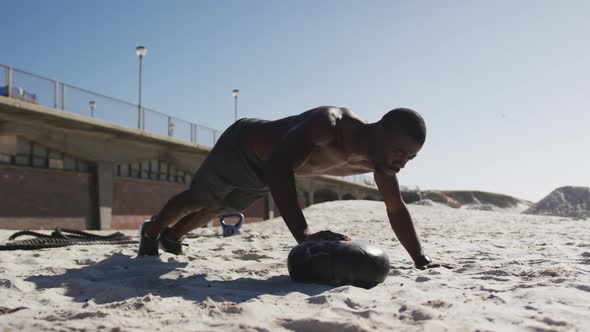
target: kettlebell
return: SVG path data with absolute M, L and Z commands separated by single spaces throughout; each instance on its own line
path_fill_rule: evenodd
M 220 219 L 220 223 L 223 231 L 223 236 L 226 237 L 238 234 L 241 234 L 240 229 L 244 221 L 244 216 L 242 213 L 236 212 L 232 212 L 224 214 L 223 214 Z M 227 224 L 224 219 L 229 217 L 238 217 L 239 221 L 235 224 Z

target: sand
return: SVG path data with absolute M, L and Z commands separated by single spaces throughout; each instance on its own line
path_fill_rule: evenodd
M 584 220 L 471 209 L 454 209 L 438 205 L 409 205 L 426 252 L 436 261 L 454 265 L 454 269 L 441 268 L 421 271 L 415 268 L 389 226 L 382 202 L 358 201 L 340 201 L 314 205 L 304 211 L 313 230 L 328 229 L 346 234 L 357 240 L 375 243 L 386 251 L 391 261 L 391 272 L 385 282 L 369 290 L 348 286 L 336 287 L 292 282 L 287 274 L 286 257 L 294 242 L 281 218 L 245 226 L 241 235 L 223 239 L 220 228 L 198 229 L 199 237 L 188 239 L 187 255 L 179 256 L 163 253 L 158 257 L 135 258 L 136 246 L 79 246 L 31 251 L 0 251 L 0 307 L 8 308 L 0 313 L 0 331 L 364 331 L 584 331 L 590 324 L 590 243 L 589 220 Z M 1 230 L 0 238 L 2 242 L 15 231 Z M 10 314 L 6 311 L 25 307 Z

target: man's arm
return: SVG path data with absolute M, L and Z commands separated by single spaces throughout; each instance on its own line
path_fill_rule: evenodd
M 388 216 L 392 229 L 401 243 L 413 260 L 417 267 L 421 267 L 430 263 L 430 259 L 423 252 L 410 215 L 402 199 L 398 182 L 396 176 L 388 176 L 375 172 L 374 175 L 375 181 L 384 198 Z
M 283 219 L 298 243 L 310 236 L 307 223 L 298 202 L 295 182 L 294 169 L 305 162 L 317 146 L 329 143 L 333 138 L 333 123 L 328 114 L 317 112 L 317 114 L 312 114 L 295 127 L 290 130 L 282 141 L 277 144 L 273 150 L 270 160 L 266 163 L 264 171 L 265 177 L 276 205 L 280 212 Z

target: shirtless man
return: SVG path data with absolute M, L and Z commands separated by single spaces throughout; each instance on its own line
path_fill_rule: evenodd
M 349 109 L 323 106 L 300 114 L 273 121 L 253 119 L 240 119 L 228 128 L 219 139 L 205 161 L 196 173 L 189 189 L 176 195 L 168 201 L 158 215 L 142 225 L 138 255 L 157 255 L 159 246 L 169 253 L 182 254 L 182 237 L 192 230 L 202 226 L 217 215 L 231 211 L 242 211 L 270 191 L 277 207 L 288 228 L 298 243 L 307 240 L 350 240 L 347 236 L 329 231 L 311 233 L 298 202 L 294 176 L 336 175 L 343 176 L 373 172 L 375 181 L 384 199 L 389 221 L 394 232 L 418 268 L 436 267 L 423 252 L 410 215 L 402 199 L 396 174 L 417 155 L 425 141 L 426 129 L 423 119 L 416 111 L 403 108 L 392 110 L 376 123 L 368 123 L 358 118 Z

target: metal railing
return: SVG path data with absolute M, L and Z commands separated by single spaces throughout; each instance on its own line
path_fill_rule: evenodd
M 61 82 L 0 64 L 0 95 L 32 103 L 41 105 L 61 111 L 73 113 L 98 119 L 130 128 L 135 128 L 160 135 L 171 137 L 203 146 L 212 147 L 220 136 L 221 132 L 201 125 L 184 120 L 144 107 L 140 109 L 138 105 L 90 91 Z M 346 181 L 371 186 L 376 186 L 372 177 L 360 174 L 341 178 Z
M 344 180 L 350 182 L 368 186 L 375 187 L 376 187 L 376 184 L 372 175 L 373 174 L 356 174 L 358 175 L 353 175 L 341 177 Z
M 0 64 L 0 95 L 56 109 L 58 111 L 64 111 L 94 118 L 131 128 L 135 128 L 164 136 L 172 137 L 181 140 L 210 147 L 214 145 L 221 132 L 211 128 L 167 115 L 163 113 L 143 107 L 140 109 L 138 105 L 73 86 L 59 81 L 50 79 Z

